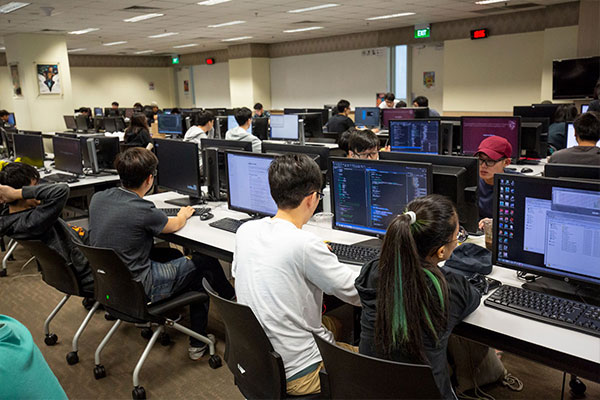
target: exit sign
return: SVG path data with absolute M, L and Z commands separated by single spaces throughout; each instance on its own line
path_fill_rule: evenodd
M 419 29 L 415 29 L 414 37 L 417 38 L 429 38 L 430 36 L 430 29 L 429 27 L 427 28 Z
M 176 65 L 180 63 L 180 59 L 179 56 L 172 56 L 172 64 L 175 65 Z

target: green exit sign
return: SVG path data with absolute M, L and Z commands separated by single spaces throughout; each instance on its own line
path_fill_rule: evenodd
M 425 28 L 423 29 L 415 29 L 414 37 L 417 38 L 429 38 L 430 36 L 430 28 Z
M 175 65 L 180 63 L 180 59 L 179 56 L 172 56 L 172 64 Z

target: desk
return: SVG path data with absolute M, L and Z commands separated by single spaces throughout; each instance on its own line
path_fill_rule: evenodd
M 469 316 L 455 329 L 455 333 L 467 338 L 526 357 L 557 369 L 569 372 L 590 380 L 600 382 L 600 339 L 584 334 L 521 317 L 484 306 L 482 298 L 482 305 Z M 225 203 L 211 203 L 215 217 L 208 221 L 202 221 L 197 217 L 192 217 L 183 229 L 174 234 L 160 235 L 164 239 L 219 258 L 231 262 L 235 246 L 235 238 L 234 234 L 207 226 L 211 222 L 225 217 L 244 218 L 245 214 L 229 210 Z M 350 244 L 370 238 L 365 236 L 347 232 L 332 230 L 326 222 L 320 223 L 310 222 L 303 229 L 314 233 L 323 239 Z M 516 279 L 515 271 L 495 266 L 490 276 L 510 285 L 520 286 L 522 282 Z M 155 203 L 157 207 L 169 207 L 164 201 L 182 196 L 170 192 L 145 197 Z M 483 244 L 484 237 L 480 236 L 469 240 L 479 245 Z M 360 270 L 360 266 L 349 265 L 353 269 Z
M 331 143 L 313 142 L 306 140 L 304 144 L 306 146 L 323 147 L 327 147 L 330 149 L 336 149 L 339 147 L 337 143 Z M 262 142 L 277 144 L 291 144 L 286 141 L 280 140 L 272 140 L 268 139 L 270 140 L 263 140 Z M 299 142 L 295 142 L 292 144 L 300 144 Z

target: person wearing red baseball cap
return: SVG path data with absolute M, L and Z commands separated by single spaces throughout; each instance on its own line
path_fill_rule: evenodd
M 512 147 L 508 140 L 499 136 L 492 136 L 485 139 L 480 143 L 476 155 L 479 159 L 479 169 L 478 200 L 479 212 L 480 218 L 492 218 L 494 179 L 495 174 L 504 172 L 504 168 L 511 164 Z

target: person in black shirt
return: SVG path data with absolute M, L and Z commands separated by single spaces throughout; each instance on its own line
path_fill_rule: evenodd
M 337 109 L 338 113 L 329 119 L 326 126 L 328 132 L 332 132 L 339 133 L 344 132 L 351 128 L 355 127 L 355 123 L 347 116 L 351 113 L 349 101 L 341 99 L 337 104 Z
M 148 125 L 147 120 L 144 114 L 139 113 L 133 115 L 130 121 L 130 126 L 126 129 L 125 134 L 124 141 L 127 145 L 131 146 L 142 147 L 147 147 L 151 142 L 151 138 Z

